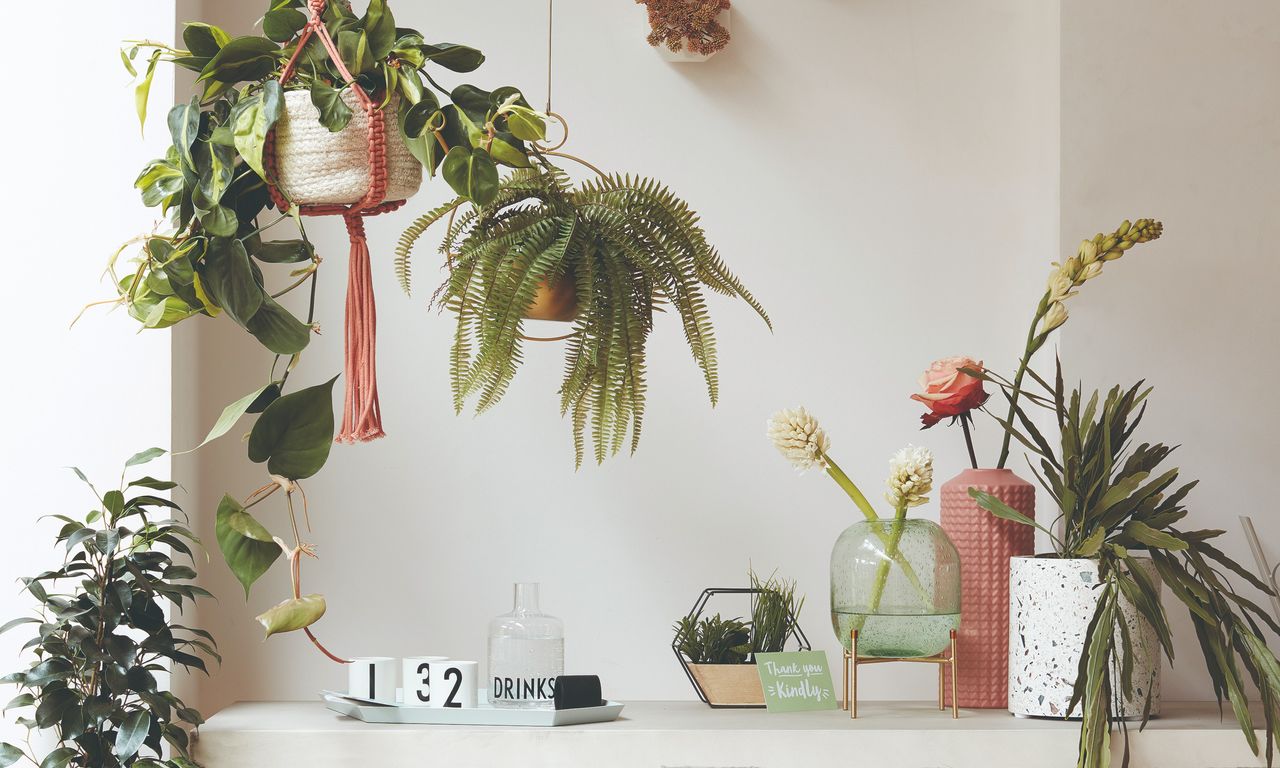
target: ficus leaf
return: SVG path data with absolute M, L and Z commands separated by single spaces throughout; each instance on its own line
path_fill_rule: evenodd
M 139 709 L 131 712 L 125 717 L 116 735 L 114 750 L 116 756 L 122 759 L 127 759 L 136 754 L 147 737 L 151 722 L 150 714 L 145 709 Z
M 126 461 L 125 466 L 130 467 L 141 465 L 149 462 L 165 454 L 165 450 L 158 447 L 152 447 L 135 454 Z
M 24 758 L 24 753 L 18 748 L 8 743 L 0 743 L 0 768 L 7 768 L 20 760 Z
M 304 479 L 317 473 L 328 458 L 334 435 L 334 417 L 332 399 L 332 391 L 337 376 L 327 382 L 285 395 L 271 403 L 257 420 L 251 433 L 248 446 L 248 457 L 255 463 L 267 462 L 268 473 L 293 480 Z
M 326 610 L 325 598 L 317 593 L 297 598 L 290 598 L 274 606 L 255 618 L 264 628 L 266 637 L 281 633 L 300 630 L 313 624 L 323 616 Z
M 47 754 L 40 764 L 40 768 L 65 768 L 70 762 L 74 758 L 80 755 L 79 750 L 68 747 L 60 747 Z
M 215 534 L 221 551 L 230 569 L 245 589 L 246 599 L 253 583 L 266 572 L 281 554 L 281 548 L 273 539 L 270 533 L 230 495 L 224 495 L 216 514 Z

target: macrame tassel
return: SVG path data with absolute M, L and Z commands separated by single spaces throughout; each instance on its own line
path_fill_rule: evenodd
M 385 436 L 381 423 L 376 376 L 376 308 L 372 282 L 370 258 L 362 217 L 359 211 L 350 211 L 344 216 L 351 244 L 345 314 L 345 401 L 342 428 L 336 440 L 342 443 L 367 442 Z

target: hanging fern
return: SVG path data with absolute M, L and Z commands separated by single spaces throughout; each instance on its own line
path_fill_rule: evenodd
M 577 293 L 577 308 L 566 350 L 564 377 L 559 393 L 561 413 L 571 419 L 577 466 L 586 453 L 587 429 L 597 464 L 628 445 L 634 454 L 640 438 L 647 392 L 645 347 L 658 305 L 670 306 L 680 318 L 688 347 L 702 372 L 712 404 L 717 403 L 719 387 L 715 338 L 703 288 L 744 300 L 769 324 L 767 313 L 707 242 L 696 213 L 657 181 L 633 176 L 605 175 L 575 187 L 561 169 L 550 167 L 518 170 L 503 180 L 495 202 L 480 208 L 453 201 L 419 217 L 404 233 L 396 250 L 396 272 L 406 293 L 411 287 L 411 250 L 430 226 L 452 216 L 441 250 L 453 263 L 449 278 L 437 290 L 433 302 L 457 314 L 457 328 L 449 364 L 456 411 L 475 397 L 477 413 L 494 406 L 506 392 L 522 360 L 524 319 L 541 288 L 570 280 Z

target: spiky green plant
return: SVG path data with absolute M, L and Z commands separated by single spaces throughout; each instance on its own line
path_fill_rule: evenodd
M 404 233 L 397 248 L 396 267 L 403 288 L 409 291 L 411 249 L 431 225 L 453 216 L 440 250 L 451 259 L 452 273 L 435 294 L 434 302 L 456 313 L 457 324 L 450 362 L 454 406 L 459 413 L 473 396 L 478 414 L 495 405 L 505 394 L 523 358 L 523 325 L 540 285 L 570 280 L 577 292 L 577 308 L 567 346 L 563 381 L 559 392 L 561 413 L 571 417 L 577 466 L 583 462 L 588 422 L 597 464 L 619 451 L 629 438 L 633 454 L 640 438 L 646 400 L 646 343 L 653 326 L 654 312 L 669 304 L 679 316 L 693 358 L 702 371 L 712 405 L 719 399 L 715 338 L 703 288 L 744 300 L 769 324 L 768 315 L 707 241 L 697 214 L 656 180 L 609 174 L 575 185 L 561 169 L 546 166 L 517 171 L 502 181 L 495 202 L 479 208 L 459 198 L 419 217 Z
M 1196 483 L 1177 485 L 1179 469 L 1157 470 L 1174 449 L 1163 444 L 1133 443 L 1150 390 L 1140 382 L 1129 388 L 1114 387 L 1103 397 L 1096 391 L 1087 400 L 1079 389 L 1066 393 L 1060 364 L 1053 384 L 1026 369 L 1043 392 L 1022 391 L 1022 399 L 1052 411 L 1062 437 L 1056 450 L 1019 405 L 1012 406 L 1017 423 L 1000 421 L 1007 431 L 1040 459 L 1032 469 L 1060 511 L 1055 533 L 1020 514 L 989 493 L 969 489 L 979 505 L 999 517 L 1042 528 L 1054 541 L 1057 557 L 1098 560 L 1100 586 L 1097 606 L 1086 632 L 1069 712 L 1078 710 L 1082 716 L 1079 768 L 1105 768 L 1110 762 L 1110 737 L 1119 697 L 1134 691 L 1132 639 L 1120 606 L 1122 601 L 1131 604 L 1155 630 L 1161 650 L 1172 662 L 1174 653 L 1170 627 L 1155 584 L 1135 559 L 1139 551 L 1149 556 L 1160 579 L 1189 611 L 1218 702 L 1228 701 L 1251 749 L 1257 755 L 1259 746 L 1244 680 L 1246 673 L 1260 692 L 1267 765 L 1273 765 L 1273 748 L 1280 722 L 1280 664 L 1265 640 L 1267 629 L 1280 634 L 1280 625 L 1264 609 L 1237 592 L 1228 576 L 1236 576 L 1267 595 L 1273 594 L 1269 586 L 1210 543 L 1222 530 L 1185 530 L 1176 526 L 1188 513 L 1183 501 Z M 987 373 L 986 379 L 1002 385 L 1008 400 L 1015 398 L 1013 383 Z M 1143 725 L 1150 710 L 1150 686 L 1146 685 Z M 1122 763 L 1127 766 L 1129 754 L 1126 746 Z

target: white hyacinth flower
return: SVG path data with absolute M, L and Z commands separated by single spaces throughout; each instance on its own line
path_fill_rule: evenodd
M 890 473 L 886 482 L 887 490 L 885 497 L 895 509 L 900 509 L 924 505 L 928 500 L 927 494 L 932 490 L 933 476 L 933 454 L 925 447 L 907 446 L 896 453 L 890 461 Z
M 774 414 L 768 422 L 767 435 L 781 454 L 790 462 L 800 470 L 807 470 L 815 466 L 825 466 L 825 455 L 829 448 L 829 439 L 814 417 L 803 406 L 795 409 L 785 409 Z

